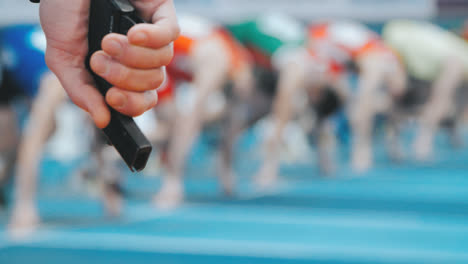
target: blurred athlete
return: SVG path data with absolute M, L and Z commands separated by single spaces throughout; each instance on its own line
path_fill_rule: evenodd
M 256 178 L 258 184 L 262 187 L 267 187 L 272 185 L 276 182 L 278 175 L 279 162 L 285 129 L 288 123 L 299 115 L 306 113 L 311 107 L 316 117 L 316 123 L 311 125 L 312 121 L 309 116 L 307 132 L 313 134 L 318 143 L 319 165 L 323 172 L 331 172 L 332 168 L 329 150 L 333 148 L 329 141 L 333 138 L 326 121 L 327 117 L 338 109 L 346 96 L 346 90 L 338 68 L 334 67 L 328 59 L 324 58 L 313 50 L 306 47 L 306 28 L 299 22 L 287 16 L 281 14 L 271 13 L 257 19 L 229 26 L 229 28 L 237 38 L 253 52 L 257 65 L 277 75 L 278 80 L 270 89 L 275 93 L 273 105 L 273 128 L 266 137 L 266 146 L 264 162 Z
M 261 187 L 268 187 L 276 181 L 278 174 L 280 152 L 282 140 L 285 136 L 286 127 L 291 120 L 312 111 L 312 115 L 305 116 L 309 119 L 303 128 L 308 135 L 317 144 L 318 158 L 318 164 L 321 171 L 326 174 L 332 173 L 335 165 L 333 160 L 335 135 L 328 118 L 339 111 L 347 99 L 348 91 L 345 75 L 340 68 L 336 68 L 337 64 L 319 56 L 321 55 L 306 47 L 298 47 L 293 49 L 282 51 L 275 60 L 274 64 L 279 74 L 277 93 L 273 103 L 273 128 L 268 135 L 266 141 L 266 154 L 264 163 L 257 177 L 258 182 Z
M 4 81 L 0 91 L 5 103 L 2 107 L 2 120 L 1 133 L 8 136 L 0 138 L 0 153 L 5 156 L 6 164 L 12 166 L 16 157 L 15 184 L 15 192 L 13 210 L 9 226 L 14 235 L 26 234 L 35 228 L 39 222 L 36 204 L 36 194 L 39 165 L 45 148 L 45 143 L 56 130 L 56 114 L 67 98 L 66 94 L 57 78 L 50 72 L 45 64 L 44 56 L 46 41 L 40 26 L 34 25 L 14 25 L 0 29 L 0 47 Z M 12 109 L 11 102 L 16 98 L 25 98 L 31 102 L 30 114 L 20 137 L 19 126 L 16 122 L 17 118 Z M 118 212 L 120 208 L 110 184 L 106 184 L 104 195 L 106 207 L 110 213 Z M 111 167 L 106 160 L 110 155 L 101 153 L 103 148 L 101 143 L 95 150 L 100 167 L 104 169 L 96 171 L 100 175 L 110 173 Z M 67 146 L 59 146 L 60 149 L 72 147 L 70 140 L 71 135 L 67 135 Z M 2 178 L 6 178 L 7 171 L 5 169 Z M 80 142 L 82 148 L 84 148 L 83 142 Z
M 253 79 L 249 56 L 239 43 L 221 26 L 198 17 L 185 15 L 178 18 L 181 29 L 181 35 L 174 43 L 174 58 L 168 69 L 170 76 L 176 79 L 184 78 L 192 83 L 195 95 L 192 102 L 181 107 L 175 118 L 168 149 L 168 163 L 167 173 L 160 191 L 155 198 L 156 204 L 161 207 L 173 207 L 179 204 L 183 199 L 183 181 L 184 167 L 188 152 L 205 124 L 218 119 L 224 115 L 224 111 L 212 111 L 210 104 L 213 95 L 222 93 L 227 84 L 232 82 L 232 96 L 245 100 L 249 98 L 253 85 Z M 231 193 L 233 186 L 232 175 L 228 172 L 231 168 L 221 169 L 221 181 L 225 192 Z
M 468 44 L 461 38 L 452 33 L 430 23 L 406 20 L 397 20 L 389 23 L 384 27 L 383 37 L 387 43 L 393 47 L 399 53 L 407 68 L 409 75 L 416 80 L 423 83 L 430 88 L 430 96 L 425 104 L 419 117 L 419 130 L 413 146 L 416 157 L 421 160 L 427 160 L 432 156 L 434 136 L 437 129 L 443 120 L 448 117 L 460 115 L 460 103 L 457 96 L 457 89 L 468 79 Z
M 33 25 L 20 25 L 7 27 L 0 29 L 0 46 L 4 77 L 3 87 L 0 91 L 2 95 L 9 94 L 15 97 L 25 97 L 30 100 L 37 98 L 32 106 L 30 120 L 27 125 L 21 139 L 18 150 L 18 164 L 16 173 L 17 177 L 16 182 L 18 186 L 12 224 L 20 226 L 27 225 L 34 225 L 37 221 L 37 214 L 35 210 L 34 200 L 35 182 L 40 155 L 38 155 L 42 150 L 42 144 L 52 131 L 54 127 L 53 113 L 47 112 L 54 110 L 64 99 L 65 95 L 58 82 L 48 70 L 44 60 L 44 55 L 46 44 L 44 36 L 39 26 Z M 8 162 L 12 165 L 16 155 L 17 146 L 15 142 L 19 142 L 19 126 L 16 122 L 17 118 L 10 104 L 14 98 L 10 96 L 5 103 L 9 104 L 2 113 L 4 121 L 10 121 L 0 127 L 4 131 L 0 134 L 9 136 L 1 138 L 2 144 L 2 153 L 9 155 Z M 39 91 L 40 85 L 44 88 Z
M 372 130 L 374 119 L 378 113 L 387 112 L 392 109 L 393 102 L 405 92 L 406 86 L 406 74 L 396 54 L 387 46 L 383 42 L 378 35 L 359 23 L 347 21 L 339 21 L 335 22 L 312 24 L 309 29 L 309 46 L 343 65 L 355 64 L 359 74 L 357 89 L 350 100 L 349 111 L 353 140 L 352 149 L 352 166 L 357 171 L 364 171 L 372 166 Z

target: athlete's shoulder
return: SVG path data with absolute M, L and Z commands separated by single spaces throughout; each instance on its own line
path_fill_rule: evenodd
M 258 18 L 256 22 L 259 31 L 269 34 L 273 37 L 275 37 L 285 42 L 296 42 L 301 41 L 305 38 L 306 30 L 305 25 L 300 21 L 292 17 L 285 14 L 279 13 L 266 13 Z
M 210 35 L 217 29 L 221 27 L 219 24 L 206 18 L 200 16 L 189 14 L 183 13 L 178 15 L 178 21 L 181 31 L 181 36 L 188 37 L 194 39 L 199 39 Z

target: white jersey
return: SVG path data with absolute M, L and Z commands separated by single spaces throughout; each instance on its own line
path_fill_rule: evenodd
M 376 34 L 363 25 L 356 22 L 341 21 L 339 22 L 330 23 L 328 31 L 329 37 L 332 42 L 345 48 L 349 50 L 356 50 L 360 49 L 364 46 L 378 37 Z
M 468 44 L 462 39 L 456 35 L 439 27 L 427 22 L 421 22 L 406 20 L 398 20 L 389 23 L 384 27 L 383 37 L 387 44 L 394 48 L 400 54 L 406 65 L 410 74 L 419 79 L 424 80 L 431 81 L 435 80 L 440 73 L 443 64 L 449 57 L 455 57 L 459 59 L 465 67 L 466 76 L 468 77 Z
M 197 16 L 185 14 L 178 14 L 178 21 L 181 31 L 181 35 L 193 39 L 201 39 L 209 36 L 220 26 L 215 23 L 207 19 Z

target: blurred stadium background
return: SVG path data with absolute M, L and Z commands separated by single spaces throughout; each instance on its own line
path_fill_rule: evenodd
M 355 19 L 372 25 L 379 26 L 391 19 L 399 18 L 428 19 L 444 26 L 454 28 L 458 27 L 463 23 L 468 11 L 468 3 L 463 0 L 332 0 L 328 1 L 312 0 L 241 0 L 237 1 L 223 0 L 175 0 L 176 6 L 179 12 L 198 14 L 224 22 L 233 22 L 254 16 L 266 12 L 280 12 L 288 14 L 306 21 L 312 21 L 324 18 L 340 18 Z M 38 17 L 37 7 L 28 3 L 28 1 L 16 1 L 0 0 L 0 6 L 1 10 L 0 25 L 22 22 L 38 22 Z

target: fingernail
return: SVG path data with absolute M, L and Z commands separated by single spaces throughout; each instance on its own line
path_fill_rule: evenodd
M 98 54 L 94 56 L 92 65 L 93 71 L 97 74 L 105 74 L 107 71 L 108 65 L 108 61 L 107 57 L 101 54 Z
M 144 93 L 144 97 L 146 105 L 152 105 L 154 101 L 156 91 L 147 91 Z
M 122 50 L 122 46 L 121 45 L 118 41 L 112 40 L 113 41 L 109 41 L 108 46 L 106 52 L 110 55 L 114 57 L 119 57 Z
M 126 104 L 127 100 L 125 95 L 119 92 L 114 92 L 110 97 L 108 102 L 113 108 L 120 109 L 124 108 Z
M 141 32 L 137 32 L 136 35 L 135 33 L 132 39 L 135 44 L 142 44 L 146 43 L 147 39 L 147 35 L 145 33 Z

